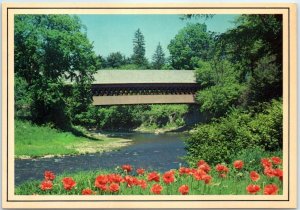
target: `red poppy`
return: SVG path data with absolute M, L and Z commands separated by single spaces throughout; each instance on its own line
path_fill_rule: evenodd
M 250 177 L 252 181 L 258 181 L 260 179 L 260 175 L 255 171 L 251 171 L 250 173 Z
M 202 180 L 206 183 L 204 184 L 209 184 L 211 182 L 212 178 L 213 177 L 209 175 L 206 175 L 202 176 Z
M 44 191 L 47 190 L 51 190 L 53 188 L 53 184 L 50 180 L 46 180 L 42 182 L 41 181 L 40 188 L 40 189 Z
M 259 190 L 260 192 L 260 186 L 256 185 L 250 184 L 246 187 L 246 191 L 247 190 L 249 194 L 256 194 Z
M 161 194 L 161 192 L 163 189 L 163 187 L 162 186 L 158 184 L 154 184 L 151 189 L 151 192 L 155 194 Z
M 207 173 L 211 170 L 210 166 L 203 160 L 201 160 L 197 163 L 198 169 L 202 169 L 203 170 Z
M 217 164 L 216 167 L 216 169 L 218 172 L 227 173 L 229 170 L 226 166 L 221 164 Z
M 227 174 L 226 176 L 226 173 L 220 173 L 219 176 L 221 178 L 226 178 Z
M 263 167 L 272 167 L 272 162 L 269 162 L 271 161 L 267 158 L 262 158 L 261 161 L 261 165 L 262 163 Z
M 98 188 L 103 191 L 107 191 L 108 189 L 107 185 L 104 184 L 102 185 L 95 186 Z
M 197 171 L 193 173 L 194 178 L 197 180 L 203 180 L 203 176 L 207 175 L 207 173 L 203 170 L 200 169 L 198 170 Z
M 127 175 L 127 176 L 124 177 L 124 181 L 127 183 L 127 187 L 132 187 L 135 183 L 135 178 L 132 176 Z
M 282 162 L 281 158 L 277 157 L 272 157 L 271 159 L 274 164 L 277 165 L 281 164 Z
M 190 172 L 190 169 L 185 167 L 180 167 L 179 169 L 179 173 L 180 175 L 187 174 Z
M 278 168 L 273 170 L 273 175 L 278 177 L 282 182 L 283 178 L 283 171 L 280 169 Z
M 111 183 L 109 187 L 110 192 L 115 192 L 119 191 L 120 186 L 118 185 L 120 184 L 115 183 Z
M 243 168 L 244 164 L 242 160 L 236 160 L 236 162 L 235 160 L 233 164 L 234 168 L 235 168 L 239 170 Z
M 93 193 L 93 191 L 91 189 L 87 188 L 82 190 L 82 195 L 92 195 Z
M 138 187 L 139 185 L 142 189 L 146 189 L 147 187 L 147 182 L 144 180 L 139 180 Z
M 179 187 L 178 191 L 183 195 L 187 195 L 189 192 L 189 187 L 187 185 L 183 185 Z
M 154 172 L 149 173 L 148 176 L 148 181 L 152 181 L 159 182 L 160 181 L 160 177 L 158 173 L 154 171 Z
M 131 172 L 132 170 L 132 166 L 128 164 L 126 165 L 122 165 L 122 169 L 126 172 Z
M 55 174 L 51 171 L 45 171 L 44 174 L 45 180 L 50 180 L 51 181 L 55 179 Z
M 123 176 L 121 176 L 117 174 L 112 174 L 108 175 L 108 182 L 113 183 L 120 183 L 124 181 L 122 177 Z
M 274 172 L 273 168 L 269 167 L 265 167 L 264 172 L 265 175 L 269 177 L 274 177 L 275 175 L 274 176 Z
M 107 184 L 109 180 L 107 175 L 100 175 L 96 177 L 95 182 L 95 186 L 102 189 L 104 184 L 105 185 Z
M 74 178 L 69 177 L 65 177 L 64 179 L 63 177 L 62 183 L 63 181 L 64 189 L 66 190 L 70 190 L 74 187 L 76 186 L 76 182 L 72 179 Z
M 145 169 L 141 168 L 140 168 L 136 170 L 137 174 L 139 175 L 143 175 L 145 173 Z
M 163 181 L 167 184 L 169 184 L 175 181 L 174 173 L 170 171 L 166 172 L 165 173 L 163 176 Z
M 278 191 L 278 187 L 274 184 L 268 184 L 270 185 L 266 185 L 264 189 L 264 194 L 267 195 L 276 195 Z

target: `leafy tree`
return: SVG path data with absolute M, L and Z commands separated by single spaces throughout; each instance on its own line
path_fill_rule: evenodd
M 125 56 L 124 56 L 119 52 L 113 52 L 115 53 L 110 53 L 107 58 L 106 61 L 107 67 L 113 68 L 117 68 L 126 63 L 126 59 Z
M 185 27 L 179 31 L 175 38 L 171 40 L 170 44 L 168 46 L 171 56 L 170 55 L 171 60 L 171 64 L 174 69 L 188 69 L 192 70 L 197 68 L 197 65 L 200 60 L 206 61 L 209 60 L 210 56 L 211 49 L 213 48 L 213 35 L 207 31 L 207 28 L 205 24 L 196 23 L 194 24 L 189 24 Z
M 78 17 L 67 15 L 15 15 L 15 75 L 23 79 L 28 85 L 27 89 L 32 101 L 30 105 L 31 117 L 32 121 L 39 123 L 46 123 L 50 122 L 58 127 L 63 128 L 67 128 L 73 119 L 77 124 L 78 120 L 77 115 L 86 111 L 91 101 L 90 85 L 93 79 L 93 75 L 96 71 L 97 61 L 92 45 L 83 31 L 83 26 Z M 66 85 L 67 80 L 74 84 L 67 90 Z M 16 86 L 17 89 L 22 86 Z
M 132 62 L 137 65 L 142 66 L 148 63 L 145 57 L 145 43 L 144 36 L 139 28 L 135 33 L 134 35 L 133 44 L 133 49 Z
M 152 58 L 152 67 L 155 69 L 162 69 L 165 63 L 165 55 L 161 46 L 160 43 L 159 43 Z
M 98 69 L 102 69 L 106 68 L 107 65 L 106 60 L 103 56 L 99 55 L 98 54 L 97 59 L 98 64 L 96 68 L 98 71 Z

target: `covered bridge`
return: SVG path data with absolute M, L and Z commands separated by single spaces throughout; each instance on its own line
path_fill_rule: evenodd
M 195 92 L 200 88 L 195 79 L 195 72 L 192 70 L 100 70 L 94 75 L 95 79 L 92 85 L 93 97 L 93 105 L 111 105 L 134 104 L 188 104 L 195 103 Z

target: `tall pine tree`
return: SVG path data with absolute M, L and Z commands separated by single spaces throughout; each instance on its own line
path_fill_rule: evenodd
M 137 65 L 142 66 L 147 64 L 147 61 L 145 57 L 145 42 L 144 37 L 140 29 L 139 29 L 135 32 L 133 42 L 133 52 L 132 59 L 133 63 Z
M 165 55 L 161 46 L 160 43 L 159 43 L 155 51 L 155 52 L 152 57 L 152 67 L 155 69 L 162 69 L 163 65 L 164 67 L 165 61 Z

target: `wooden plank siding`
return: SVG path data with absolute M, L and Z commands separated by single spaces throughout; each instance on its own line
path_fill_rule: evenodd
M 120 105 L 139 104 L 191 104 L 196 103 L 195 100 L 195 96 L 192 94 L 182 94 L 178 95 L 131 95 L 109 96 L 93 96 L 93 105 Z

